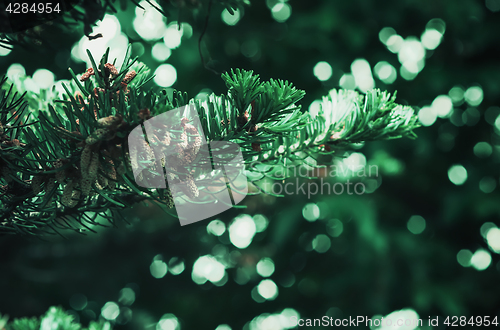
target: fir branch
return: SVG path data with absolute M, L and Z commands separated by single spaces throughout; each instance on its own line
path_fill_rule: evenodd
M 323 100 L 319 114 L 303 111 L 298 103 L 305 93 L 288 82 L 280 80 L 261 81 L 253 72 L 237 69 L 222 76 L 228 87 L 228 94 L 218 95 L 212 94 L 205 100 L 189 99 L 187 94 L 176 91 L 170 99 L 165 92 L 143 91 L 144 82 L 151 78 L 148 69 L 142 64 L 130 59 L 128 51 L 120 69 L 107 62 L 108 50 L 98 64 L 90 55 L 92 66 L 79 78 L 73 74 L 73 81 L 63 85 L 66 92 L 64 97 L 40 112 L 37 122 L 26 113 L 34 94 L 20 95 L 2 79 L 0 93 L 0 162 L 2 190 L 0 197 L 0 228 L 3 232 L 32 234 L 57 233 L 68 229 L 81 233 L 93 230 L 91 226 L 102 225 L 96 218 L 101 217 L 111 222 L 110 212 L 115 214 L 140 200 L 149 200 L 169 208 L 173 207 L 172 191 L 168 188 L 147 189 L 138 184 L 136 178 L 147 181 L 155 178 L 166 169 L 165 179 L 187 184 L 186 196 L 197 196 L 200 189 L 218 186 L 221 178 L 202 169 L 200 164 L 213 163 L 214 157 L 201 150 L 201 132 L 205 136 L 206 142 L 225 141 L 236 143 L 241 149 L 248 179 L 260 190 L 259 182 L 264 179 L 283 180 L 288 174 L 279 174 L 280 170 L 288 164 L 318 166 L 316 159 L 325 154 L 333 154 L 338 146 L 368 141 L 404 137 L 414 138 L 413 129 L 418 128 L 417 118 L 412 109 L 395 103 L 395 96 L 374 89 L 363 96 L 355 91 L 333 90 Z M 184 105 L 192 106 L 197 111 L 203 132 L 189 123 L 190 118 L 179 118 L 171 131 L 160 128 L 142 149 L 149 150 L 150 146 L 170 148 L 177 144 L 186 146 L 175 157 L 161 162 L 155 153 L 139 155 L 138 150 L 128 146 L 128 136 L 136 126 L 153 117 Z M 133 164 L 146 166 L 142 173 L 135 173 Z M 206 176 L 204 180 L 193 180 L 202 175 Z

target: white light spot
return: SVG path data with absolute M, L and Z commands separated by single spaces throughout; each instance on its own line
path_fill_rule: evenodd
M 319 61 L 314 67 L 313 71 L 318 80 L 323 81 L 325 81 L 331 78 L 332 74 L 332 68 L 329 63 L 324 61 Z
M 450 181 L 456 185 L 461 185 L 465 183 L 467 179 L 467 172 L 465 168 L 461 165 L 452 165 L 448 171 L 448 176 Z
M 303 208 L 302 212 L 303 216 L 307 221 L 312 222 L 316 221 L 319 217 L 320 215 L 320 211 L 319 206 L 313 203 L 307 203 Z
M 168 263 L 168 271 L 173 275 L 178 275 L 182 273 L 185 269 L 185 266 L 184 261 L 183 261 L 176 257 L 172 257 Z
M 258 274 L 263 277 L 267 277 L 271 276 L 274 272 L 275 268 L 274 262 L 269 258 L 263 258 L 257 263 L 256 268 Z
M 391 313 L 384 317 L 384 324 L 377 330 L 412 330 L 417 329 L 418 326 L 417 321 L 420 319 L 418 314 L 414 310 L 410 309 L 404 309 L 396 311 Z M 398 325 L 401 321 L 405 322 L 405 320 L 408 324 L 404 323 L 403 325 Z
M 170 87 L 176 82 L 177 78 L 177 73 L 175 67 L 170 64 L 163 64 L 159 66 L 158 66 L 154 74 L 155 74 L 154 81 L 158 86 L 163 87 Z
M 12 49 L 3 47 L 0 46 L 0 56 L 6 56 L 11 53 Z
M 313 240 L 312 243 L 312 247 L 315 251 L 319 253 L 323 253 L 327 252 L 330 248 L 331 246 L 331 242 L 330 238 L 326 235 L 322 234 L 318 234 Z
M 442 38 L 442 34 L 438 31 L 434 29 L 426 29 L 422 35 L 421 38 L 422 45 L 427 49 L 432 50 L 436 48 L 441 42 Z
M 483 249 L 478 249 L 473 255 L 471 259 L 471 264 L 476 270 L 481 271 L 487 269 L 491 263 L 492 259 L 490 253 L 487 251 Z
M 215 330 L 232 330 L 232 329 L 229 325 L 225 324 L 222 324 L 218 326 Z
M 404 42 L 404 39 L 399 35 L 395 34 L 395 35 L 390 36 L 386 43 L 387 48 L 393 53 L 398 53 L 400 50 Z
M 256 228 L 255 223 L 252 217 L 246 214 L 243 214 L 235 218 L 229 227 L 230 240 L 233 245 L 241 249 L 248 247 L 251 243 L 256 232 Z
M 156 330 L 180 330 L 180 326 L 179 322 L 177 318 L 174 314 L 169 313 L 163 315 L 160 320 L 157 324 L 156 326 Z
M 426 106 L 421 108 L 418 113 L 418 118 L 420 122 L 423 126 L 431 126 L 435 122 L 437 118 L 437 114 L 435 108 Z
M 390 27 L 383 27 L 379 33 L 379 39 L 382 43 L 387 45 L 387 43 L 390 37 L 394 35 L 396 35 L 396 31 L 392 28 Z
M 339 81 L 340 88 L 353 90 L 356 88 L 356 83 L 355 79 L 353 75 L 349 73 L 345 74 L 343 74 Z
M 139 3 L 144 9 L 144 10 L 137 6 L 135 10 L 135 14 L 136 16 L 133 21 L 133 26 L 135 30 L 139 35 L 143 39 L 147 41 L 153 41 L 162 38 L 166 30 L 165 17 L 156 9 L 147 2 L 143 0 Z M 152 0 L 151 2 L 158 6 L 156 1 Z
M 375 65 L 374 69 L 375 75 L 376 73 L 377 78 L 384 82 L 386 84 L 391 84 L 396 80 L 397 76 L 397 71 L 392 65 L 385 61 L 380 61 Z
M 496 253 L 500 253 L 500 229 L 496 228 L 492 228 L 487 232 L 486 237 L 488 244 L 492 250 Z
M 213 283 L 217 283 L 223 279 L 225 275 L 225 266 L 221 263 L 214 257 L 210 255 L 205 255 L 197 259 L 193 266 L 192 274 L 192 278 L 194 282 L 200 285 L 204 284 L 207 280 Z
M 236 25 L 239 21 L 241 17 L 241 14 L 239 10 L 238 9 L 234 10 L 234 14 L 233 15 L 229 13 L 230 12 L 226 9 L 225 8 L 222 12 L 221 17 L 223 22 L 228 25 L 231 26 L 232 26 Z
M 168 59 L 171 55 L 171 50 L 162 42 L 157 42 L 152 48 L 152 57 L 156 60 L 160 62 L 162 62 Z
M 114 302 L 110 301 L 111 302 L 108 302 L 103 306 L 101 310 L 101 314 L 105 319 L 110 320 L 115 320 L 118 316 L 120 312 L 120 309 L 118 305 Z
M 278 295 L 278 289 L 277 285 L 271 280 L 269 279 L 265 279 L 261 281 L 257 287 L 258 292 L 264 299 L 269 300 L 274 300 Z
M 454 103 L 461 104 L 462 100 L 463 102 L 464 95 L 464 91 L 462 87 L 458 86 L 453 86 L 455 87 L 451 88 L 448 94 Z
M 477 86 L 473 86 L 469 88 L 468 88 L 464 95 L 465 101 L 471 106 L 477 106 L 482 102 L 483 98 L 483 91 L 481 87 Z
M 173 24 L 169 24 L 168 28 L 167 28 L 163 37 L 164 44 L 170 49 L 174 49 L 180 46 L 182 37 L 182 29 L 179 31 L 177 23 Z
M 207 232 L 215 236 L 221 236 L 226 230 L 226 228 L 225 223 L 219 220 L 212 220 L 207 226 Z
M 17 63 L 15 63 L 10 65 L 7 71 L 7 76 L 9 80 L 13 81 L 17 80 L 20 77 L 24 77 L 26 74 L 25 68 L 21 64 Z
M 435 109 L 436 113 L 440 118 L 444 118 L 448 116 L 451 112 L 453 108 L 453 104 L 451 98 L 447 95 L 439 95 L 433 101 L 431 106 Z
M 263 232 L 267 227 L 269 222 L 267 218 L 263 215 L 261 214 L 257 214 L 253 216 L 253 219 L 255 223 L 256 228 L 256 232 Z
M 150 266 L 150 271 L 152 276 L 158 279 L 163 278 L 167 273 L 168 269 L 167 265 L 164 261 L 156 259 L 155 261 L 154 259 Z
M 278 22 L 282 23 L 286 21 L 291 15 L 291 6 L 287 3 L 280 2 L 278 3 L 272 7 L 271 14 L 272 12 L 272 17 Z
M 375 87 L 375 85 L 369 63 L 364 59 L 356 59 L 351 65 L 351 70 L 355 80 L 357 86 L 363 93 Z
M 45 69 L 39 69 L 34 72 L 33 77 L 34 82 L 42 89 L 48 89 L 52 87 L 54 83 L 55 79 L 55 75 L 50 71 Z

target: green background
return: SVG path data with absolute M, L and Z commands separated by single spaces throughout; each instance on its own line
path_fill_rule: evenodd
M 281 24 L 271 16 L 273 2 L 253 1 L 236 26 L 229 26 L 220 19 L 223 6 L 214 3 L 202 50 L 213 59 L 213 68 L 220 71 L 236 68 L 252 69 L 264 79 L 286 79 L 307 93 L 301 104 L 306 108 L 333 88 L 339 88 L 339 79 L 351 70 L 351 63 L 358 58 L 366 59 L 372 68 L 380 61 L 388 61 L 399 74 L 393 84 L 385 84 L 375 76 L 376 87 L 398 92 L 398 102 L 419 108 L 429 106 L 438 95 L 447 95 L 453 87 L 479 86 L 485 95 L 479 105 L 457 100 L 450 115 L 415 131 L 420 138 L 369 143 L 355 151 L 364 154 L 368 163 L 379 166 L 378 187 L 372 193 L 360 195 L 293 195 L 280 198 L 263 195 L 246 197 L 247 210 L 231 209 L 216 217 L 183 227 L 156 207 L 141 204 L 123 213 L 128 223 L 117 220 L 117 229 L 103 229 L 97 234 L 40 239 L 12 236 L 0 237 L 0 312 L 15 317 L 40 315 L 53 305 L 60 305 L 85 324 L 106 314 L 104 306 L 120 306 L 120 314 L 111 320 L 116 329 L 160 329 L 159 320 L 166 314 L 173 314 L 181 329 L 215 329 L 221 324 L 227 324 L 233 329 L 258 329 L 256 320 L 291 308 L 305 318 L 387 315 L 400 309 L 412 309 L 425 321 L 430 316 L 496 316 L 500 314 L 499 258 L 493 247 L 494 240 L 485 240 L 487 229 L 499 224 L 500 206 L 497 186 L 500 155 L 500 121 L 495 121 L 499 113 L 500 83 L 500 1 L 445 0 L 441 1 L 290 1 L 292 15 Z M 72 45 L 83 37 L 82 25 L 61 30 L 49 25 L 41 34 L 42 46 L 17 47 L 8 55 L 0 57 L 0 73 L 5 72 L 12 63 L 21 63 L 30 76 L 40 67 L 52 71 L 58 79 L 69 79 L 68 65 L 76 72 L 84 72 L 85 64 L 73 60 L 70 55 Z M 203 6 L 199 12 L 185 10 L 182 17 L 193 27 L 193 37 L 184 40 L 166 62 L 176 67 L 177 80 L 172 87 L 194 96 L 207 87 L 218 95 L 227 91 L 220 77 L 202 66 L 198 50 L 198 39 L 203 28 L 206 13 Z M 405 80 L 399 73 L 401 62 L 379 39 L 381 28 L 392 27 L 401 37 L 421 36 L 430 19 L 442 19 L 447 24 L 442 41 L 436 49 L 426 53 L 425 66 L 413 80 Z M 268 221 L 267 228 L 255 236 L 247 248 L 239 249 L 232 244 L 227 230 L 220 238 L 208 232 L 207 225 L 216 218 L 228 225 L 240 214 L 263 215 Z M 194 262 L 207 254 L 230 262 L 225 285 L 196 284 L 191 276 Z M 117 14 L 123 32 L 127 34 L 139 59 L 154 71 L 160 63 L 151 56 L 152 43 L 144 40 L 132 30 L 135 6 L 129 4 L 127 10 Z M 255 289 L 264 278 L 256 271 L 256 264 L 263 258 L 270 258 L 276 268 L 269 278 L 277 284 L 278 296 L 273 300 L 256 302 Z M 484 271 L 470 266 L 470 256 L 460 263 L 456 256 L 460 250 L 485 251 L 492 257 Z M 155 257 L 174 269 L 173 257 L 183 261 L 186 269 L 178 276 L 170 272 L 158 279 L 152 276 L 151 267 Z M 318 61 L 327 61 L 332 68 L 332 78 L 322 82 L 312 72 Z M 459 186 L 450 181 L 449 168 L 460 164 L 467 172 L 467 180 Z M 412 233 L 411 216 L 424 218 L 425 228 L 419 235 Z M 235 282 L 239 271 L 248 275 L 248 282 L 242 285 Z M 473 149 L 480 142 L 487 142 L 490 147 Z M 174 10 L 166 23 L 176 20 L 177 14 Z M 321 247 L 327 241 L 330 245 L 326 252 Z M 244 56 L 257 50 L 257 56 Z

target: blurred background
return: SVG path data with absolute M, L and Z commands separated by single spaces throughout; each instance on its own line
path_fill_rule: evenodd
M 389 316 L 425 320 L 422 329 L 443 329 L 445 316 L 500 316 L 500 220 L 499 185 L 500 139 L 500 0 L 386 1 L 291 1 L 259 0 L 232 15 L 223 6 L 214 3 L 201 49 L 209 67 L 220 72 L 233 68 L 252 69 L 264 79 L 286 79 L 308 93 L 300 105 L 311 110 L 319 109 L 319 100 L 333 88 L 367 90 L 375 87 L 398 93 L 398 102 L 416 107 L 422 127 L 416 130 L 419 139 L 372 142 L 349 151 L 340 151 L 336 166 L 377 166 L 378 171 L 362 177 L 352 173 L 325 178 L 331 182 L 362 182 L 367 190 L 362 194 L 292 194 L 280 199 L 265 194 L 245 198 L 246 209 L 231 209 L 216 217 L 183 227 L 160 209 L 145 202 L 124 213 L 124 220 L 116 220 L 117 228 L 97 229 L 100 233 L 41 239 L 11 236 L 0 237 L 0 312 L 14 317 L 42 315 L 52 304 L 62 306 L 84 324 L 100 318 L 111 321 L 115 329 L 252 329 L 290 329 L 289 317 L 307 318 L 365 316 L 374 319 Z M 68 67 L 81 74 L 89 65 L 85 50 L 89 48 L 96 59 L 110 46 L 110 56 L 121 61 L 128 43 L 132 43 L 133 53 L 157 75 L 149 87 L 181 90 L 199 98 L 227 92 L 222 79 L 202 65 L 197 44 L 206 19 L 206 1 L 196 10 L 171 11 L 167 19 L 142 0 L 143 10 L 129 3 L 123 11 L 105 16 L 93 29 L 103 37 L 90 41 L 83 34 L 83 24 L 60 29 L 48 25 L 38 33 L 41 42 L 26 48 L 17 45 L 12 51 L 0 48 L 0 73 L 6 73 L 12 81 L 24 76 L 19 88 L 34 92 L 70 78 Z M 439 316 L 440 326 L 427 327 L 427 318 Z

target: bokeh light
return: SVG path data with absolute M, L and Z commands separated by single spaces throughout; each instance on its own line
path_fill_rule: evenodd
M 435 108 L 431 106 L 424 106 L 419 110 L 418 115 L 419 122 L 424 126 L 431 126 L 436 121 L 437 117 L 437 112 Z
M 464 95 L 465 101 L 471 106 L 477 106 L 482 103 L 483 97 L 483 91 L 481 87 L 477 86 L 472 86 L 467 89 Z
M 150 266 L 150 270 L 151 274 L 153 277 L 158 279 L 162 278 L 167 274 L 168 268 L 167 264 L 162 260 L 160 259 L 161 257 L 160 256 L 156 256 L 154 260 L 152 262 Z
M 225 270 L 225 266 L 221 263 L 214 257 L 210 255 L 206 255 L 198 258 L 195 262 L 193 266 L 192 275 L 192 280 L 197 284 L 201 285 L 207 282 L 207 280 L 215 284 L 223 279 L 226 274 Z
M 169 260 L 168 265 L 168 271 L 173 275 L 180 275 L 185 269 L 185 265 L 184 261 L 177 257 L 173 257 Z
M 263 232 L 267 227 L 269 223 L 269 221 L 266 216 L 265 216 L 261 214 L 257 214 L 253 216 L 253 218 L 256 228 L 256 232 Z
M 273 6 L 271 10 L 272 16 L 276 21 L 282 23 L 288 20 L 291 15 L 292 9 L 290 5 L 291 4 L 280 2 L 279 2 Z
M 453 184 L 457 185 L 461 185 L 465 183 L 467 179 L 467 170 L 461 165 L 452 165 L 448 171 L 448 175 L 449 179 Z
M 303 207 L 302 212 L 303 216 L 307 221 L 312 222 L 316 221 L 319 218 L 320 214 L 320 210 L 317 204 L 313 203 L 308 203 Z
M 226 230 L 226 228 L 225 223 L 219 220 L 212 220 L 207 226 L 207 232 L 213 235 L 217 236 L 221 236 Z
M 34 73 L 32 78 L 35 83 L 41 88 L 44 89 L 48 89 L 52 87 L 55 81 L 55 75 L 50 71 L 46 69 L 37 69 Z
M 177 72 L 174 66 L 170 64 L 163 64 L 159 66 L 158 66 L 154 73 L 155 74 L 154 81 L 158 86 L 163 87 L 170 87 L 176 82 L 177 78 Z
M 489 229 L 486 235 L 486 239 L 489 246 L 495 253 L 500 253 L 500 229 L 496 227 Z
M 484 142 L 479 142 L 475 145 L 473 149 L 474 155 L 478 157 L 479 158 L 486 158 L 490 156 L 492 154 L 493 150 L 492 146 L 487 142 L 486 142 L 482 141 Z
M 111 301 L 109 302 L 108 302 L 102 307 L 101 312 L 102 317 L 103 317 L 108 320 L 115 320 L 118 316 L 120 314 L 120 310 L 119 306 L 115 302 Z
M 12 49 L 11 48 L 7 48 L 3 47 L 0 46 L 0 56 L 6 56 L 12 52 Z
M 421 38 L 421 42 L 424 47 L 429 50 L 433 50 L 437 48 L 441 42 L 443 36 L 440 32 L 436 30 L 431 28 L 432 29 L 427 29 L 422 33 Z
M 457 254 L 457 260 L 460 265 L 464 267 L 470 267 L 471 265 L 471 261 L 473 254 L 470 250 L 466 249 L 461 249 Z
M 414 215 L 408 220 L 407 225 L 407 227 L 410 232 L 415 235 L 420 234 L 425 230 L 426 226 L 426 222 L 424 218 L 418 215 Z
M 135 17 L 133 21 L 133 26 L 138 35 L 143 39 L 147 41 L 152 41 L 157 40 L 163 37 L 165 33 L 167 28 L 165 23 L 166 19 L 162 14 L 147 1 L 143 0 L 144 1 L 138 2 L 143 9 L 136 7 L 135 12 Z M 158 7 L 158 3 L 154 0 L 150 1 Z
M 490 176 L 486 176 L 482 178 L 479 183 L 479 189 L 484 193 L 492 193 L 496 188 L 497 184 L 496 179 Z
M 486 0 L 485 2 L 486 6 L 489 10 L 493 12 L 497 12 L 500 11 L 500 0 Z
M 375 82 L 374 82 L 370 66 L 368 62 L 364 59 L 356 59 L 351 65 L 351 71 L 354 77 L 356 84 L 360 91 L 365 92 L 375 87 Z
M 120 23 L 117 17 L 106 13 L 102 21 L 97 21 L 96 26 L 93 27 L 92 34 L 100 33 L 103 37 L 91 40 L 84 35 L 80 40 L 80 41 L 74 44 L 71 51 L 71 58 L 77 62 L 85 62 L 88 68 L 92 67 L 86 51 L 89 50 L 96 62 L 102 57 L 108 47 L 110 48 L 109 55 L 110 63 L 115 59 L 122 59 L 129 45 L 129 40 L 126 34 L 122 32 Z
M 152 57 L 156 60 L 160 62 L 163 62 L 168 59 L 171 55 L 171 50 L 162 42 L 157 42 L 152 48 Z
M 471 262 L 472 267 L 479 271 L 481 271 L 487 269 L 491 263 L 492 260 L 491 255 L 489 252 L 483 249 L 479 249 L 472 255 Z
M 163 315 L 159 321 L 156 326 L 156 330 L 179 330 L 181 329 L 180 324 L 178 319 L 175 315 L 171 313 L 168 313 Z
M 451 99 L 448 95 L 438 95 L 434 100 L 431 105 L 435 110 L 436 113 L 438 117 L 443 118 L 444 118 L 450 115 L 453 109 L 453 103 Z
M 166 46 L 171 49 L 174 49 L 180 46 L 182 37 L 182 27 L 179 31 L 177 22 L 172 22 L 167 27 L 163 36 L 163 41 Z
M 396 69 L 392 65 L 385 61 L 380 61 L 375 65 L 374 70 L 376 77 L 386 84 L 391 84 L 395 81 L 397 77 L 397 73 Z
M 229 234 L 231 243 L 235 246 L 241 249 L 248 247 L 251 243 L 256 232 L 256 226 L 254 221 L 252 217 L 246 214 L 242 214 L 244 215 L 237 216 L 232 222 L 229 227 Z
M 379 39 L 383 44 L 387 45 L 387 43 L 390 37 L 394 35 L 396 35 L 396 31 L 393 28 L 389 27 L 385 27 L 381 29 L 379 33 Z
M 264 279 L 258 284 L 257 289 L 258 294 L 267 300 L 275 300 L 278 295 L 278 288 L 276 284 L 272 280 L 268 279 Z
M 342 75 L 339 81 L 340 88 L 353 90 L 356 88 L 356 82 L 354 77 L 351 73 L 347 73 Z
M 224 9 L 221 14 L 222 21 L 226 24 L 230 26 L 234 26 L 235 25 L 239 22 L 241 18 L 241 14 L 239 10 L 239 9 L 234 10 L 234 14 L 228 13 L 230 12 L 226 9 Z
M 263 277 L 267 277 L 271 276 L 274 272 L 275 268 L 274 262 L 269 258 L 263 258 L 257 263 L 256 268 L 258 274 Z
M 331 246 L 331 242 L 330 238 L 326 235 L 322 234 L 318 234 L 313 240 L 312 243 L 312 247 L 315 251 L 319 253 L 323 253 L 327 252 L 330 248 Z
M 314 67 L 313 72 L 317 79 L 321 81 L 325 81 L 331 78 L 332 74 L 332 68 L 329 63 L 324 61 L 319 61 Z
M 23 65 L 22 65 L 18 63 L 12 63 L 7 70 L 7 76 L 9 80 L 14 81 L 18 80 L 19 78 L 24 76 L 26 75 L 26 71 Z
M 333 237 L 338 237 L 342 234 L 343 230 L 343 222 L 338 219 L 329 219 L 326 225 L 326 229 L 328 234 Z

